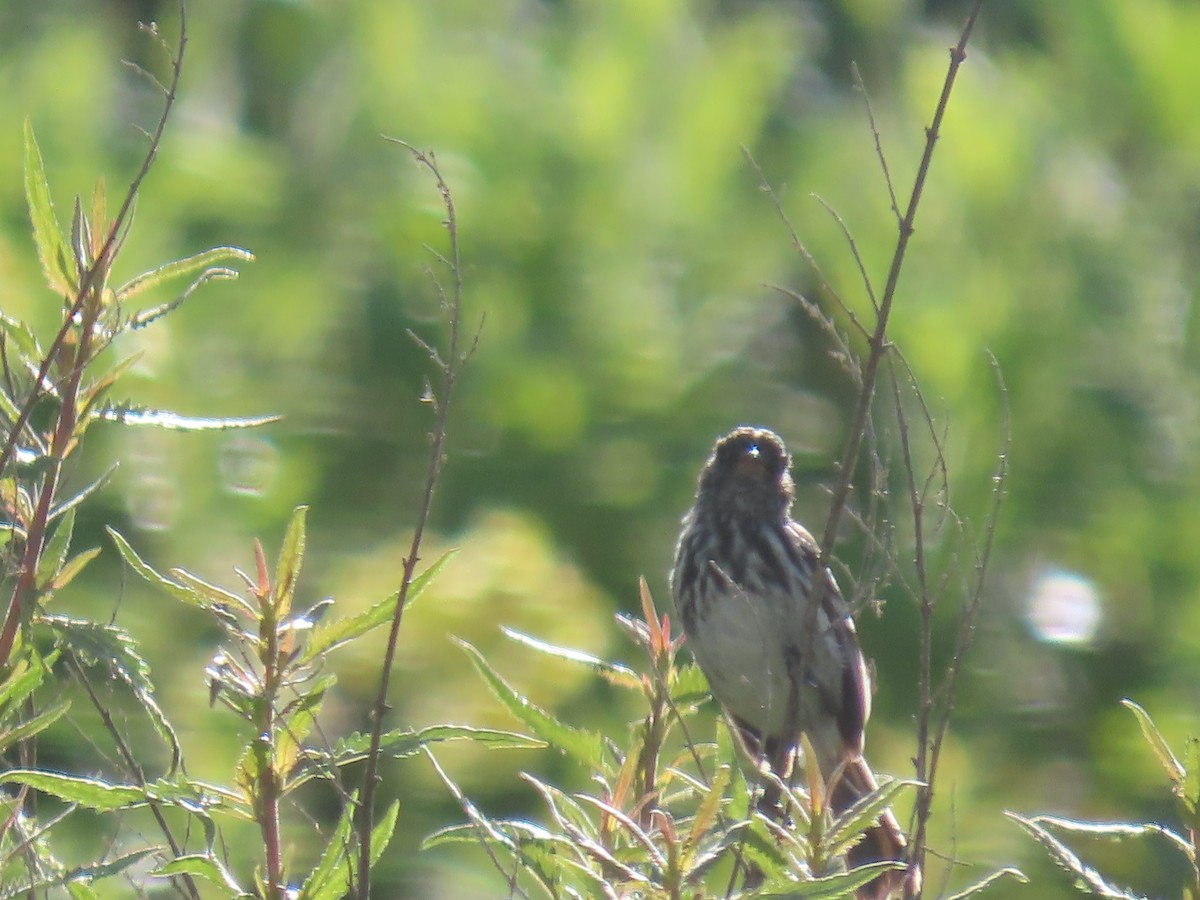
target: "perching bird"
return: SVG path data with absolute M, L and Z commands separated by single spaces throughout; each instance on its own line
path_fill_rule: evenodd
M 691 651 L 750 754 L 769 763 L 778 776 L 786 781 L 802 732 L 808 736 L 824 780 L 835 779 L 829 803 L 836 814 L 878 786 L 863 755 L 865 726 L 870 710 L 870 680 L 849 608 L 830 572 L 819 566 L 819 546 L 810 533 L 790 517 L 793 493 L 789 456 L 779 436 L 767 430 L 742 426 L 719 440 L 701 472 L 695 503 L 685 517 L 671 576 L 672 592 Z M 850 866 L 878 860 L 904 860 L 905 839 L 893 814 L 888 809 L 849 855 Z M 876 879 L 859 891 L 860 898 L 882 898 L 900 887 L 906 876 L 915 887 L 920 877 L 914 869 L 907 876 L 900 870 Z M 819 578 L 825 581 L 820 606 L 814 610 L 810 601 Z M 763 808 L 776 805 L 780 793 L 767 786 Z

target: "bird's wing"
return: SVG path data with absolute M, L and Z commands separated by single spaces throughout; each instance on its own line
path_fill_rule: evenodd
M 844 742 L 844 751 L 851 759 L 860 756 L 863 750 L 865 725 L 870 713 L 870 683 L 866 663 L 858 642 L 855 625 L 848 606 L 831 572 L 826 568 L 820 607 L 816 609 L 809 608 L 807 614 L 814 617 L 815 633 L 812 640 L 823 641 L 841 677 L 819 685 L 837 714 L 838 730 Z M 815 571 L 821 553 L 815 539 L 803 526 L 789 520 L 786 531 L 796 550 L 811 561 L 810 571 Z M 813 589 L 818 590 L 819 579 L 813 579 Z

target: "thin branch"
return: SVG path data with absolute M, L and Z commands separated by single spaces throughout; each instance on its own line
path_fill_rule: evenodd
M 446 309 L 449 331 L 445 360 L 430 352 L 442 379 L 435 399 L 435 421 L 432 435 L 429 466 L 419 511 L 408 554 L 403 561 L 403 570 L 398 600 L 392 620 L 379 677 L 379 688 L 371 710 L 372 732 L 366 764 L 357 826 L 359 850 L 356 896 L 361 900 L 368 900 L 370 895 L 371 835 L 384 717 L 389 709 L 388 694 L 400 629 L 430 515 L 435 489 L 444 463 L 448 416 L 453 389 L 470 353 L 460 354 L 460 333 L 463 284 L 456 213 L 453 197 L 432 153 L 423 153 L 403 141 L 386 139 L 407 149 L 417 163 L 433 175 L 446 211 L 445 227 L 448 233 L 449 255 L 441 258 L 451 274 L 451 289 L 447 298 L 439 284 L 439 295 Z M 433 347 L 421 341 L 428 352 Z

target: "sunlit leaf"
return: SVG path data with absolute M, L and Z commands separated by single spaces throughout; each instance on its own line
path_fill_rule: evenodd
M 123 683 L 131 690 L 171 753 L 170 772 L 178 767 L 181 756 L 181 748 L 173 728 L 158 703 L 149 665 L 139 652 L 136 642 L 128 632 L 116 625 L 61 616 L 45 616 L 40 620 L 52 629 L 59 644 L 70 650 L 82 665 L 104 668 L 110 676 Z
M 83 568 L 101 553 L 101 548 L 97 547 L 81 552 L 67 562 L 52 579 L 49 588 L 54 591 L 60 590 L 70 584 Z
M 1039 843 L 1043 846 L 1053 861 L 1070 874 L 1077 887 L 1093 895 L 1116 900 L 1147 900 L 1142 896 L 1108 883 L 1100 872 L 1084 862 L 1074 851 L 1034 820 L 1028 819 L 1010 811 L 1006 811 L 1005 815 L 1018 824 Z
M 578 730 L 560 721 L 535 705 L 505 682 L 491 667 L 479 651 L 466 641 L 458 640 L 459 645 L 466 651 L 476 669 L 496 696 L 510 713 L 529 728 L 532 733 L 552 746 L 562 751 L 592 771 L 598 771 L 604 769 L 603 740 L 600 734 Z
M 305 544 L 307 506 L 299 506 L 294 511 L 288 526 L 278 560 L 273 598 L 276 618 L 281 621 L 290 614 L 292 599 L 303 561 Z
M 948 896 L 944 900 L 962 900 L 980 893 L 1001 880 L 1011 878 L 1023 884 L 1029 883 L 1029 879 L 1018 869 L 1011 867 L 1006 867 L 991 873 L 987 875 L 960 891 Z
M 399 801 L 394 801 L 383 816 L 378 819 L 371 832 L 370 847 L 370 859 L 372 866 L 376 863 L 390 842 L 393 835 L 399 812 Z
M 920 782 L 895 779 L 885 781 L 875 790 L 859 799 L 847 809 L 838 815 L 824 836 L 825 857 L 840 856 L 856 843 L 861 835 L 874 825 L 883 811 L 892 805 L 900 794 L 907 790 L 919 787 Z
M 348 863 L 355 845 L 352 839 L 354 814 L 357 808 L 357 793 L 344 806 L 336 827 L 327 839 L 319 861 L 302 886 L 298 900 L 339 900 L 346 896 L 351 886 L 352 868 Z
M 217 247 L 180 260 L 176 260 L 132 278 L 116 289 L 115 293 L 120 301 L 125 302 L 131 298 L 166 281 L 196 272 L 230 260 L 245 262 L 255 261 L 254 255 L 244 249 L 235 247 Z M 230 270 L 222 270 L 230 272 L 235 278 L 237 273 Z M 140 313 L 139 316 L 147 316 L 149 313 Z
M 0 732 L 0 752 L 5 752 L 14 744 L 24 740 L 44 730 L 64 714 L 71 706 L 70 700 L 63 698 L 59 698 L 30 718 Z
M 1186 777 L 1186 772 L 1167 744 L 1148 713 L 1140 705 L 1129 699 L 1122 699 L 1121 704 L 1133 712 L 1144 737 L 1171 782 L 1178 787 L 1182 785 Z
M 174 858 L 151 872 L 152 876 L 165 878 L 180 875 L 188 875 L 200 878 L 221 886 L 228 892 L 224 896 L 239 898 L 251 898 L 253 894 L 242 889 L 234 877 L 215 854 L 192 854 Z
M 87 808 L 103 812 L 141 805 L 146 802 L 145 792 L 136 786 L 115 784 L 99 780 L 45 771 L 15 769 L 0 773 L 0 783 L 21 784 L 70 803 L 75 803 Z
M 208 610 L 212 606 L 205 594 L 176 582 L 158 572 L 141 558 L 127 541 L 118 532 L 111 528 L 106 529 L 120 555 L 133 570 L 151 585 L 161 588 L 172 596 L 190 605 Z
M 75 281 L 66 242 L 55 215 L 42 157 L 33 130 L 31 122 L 27 117 L 24 128 L 24 146 L 25 193 L 38 254 L 49 289 L 66 297 L 73 292 Z
M 221 418 L 189 417 L 168 411 L 141 409 L 126 405 L 115 406 L 108 404 L 96 412 L 96 418 L 125 425 L 154 427 L 172 431 L 197 432 L 234 430 L 259 427 L 280 421 L 283 417 L 276 415 L 253 417 Z
M 333 649 L 359 637 L 392 620 L 398 599 L 398 593 L 394 593 L 362 613 L 322 623 L 314 629 L 298 660 L 300 664 L 309 663 Z M 410 586 L 407 603 L 411 604 L 416 601 L 449 560 L 458 552 L 452 549 L 446 553 L 413 580 Z
M 641 690 L 641 679 L 637 672 L 626 666 L 606 661 L 587 653 L 574 649 L 561 647 L 550 644 L 511 628 L 502 626 L 501 631 L 509 638 L 539 652 L 574 663 L 585 666 L 615 684 Z
M 64 565 L 73 533 L 75 519 L 74 510 L 70 510 L 58 523 L 44 547 L 38 564 L 36 582 L 40 590 L 45 590 Z

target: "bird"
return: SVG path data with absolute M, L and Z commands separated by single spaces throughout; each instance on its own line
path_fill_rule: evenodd
M 823 778 L 833 783 L 828 802 L 835 815 L 879 786 L 864 755 L 865 728 L 871 708 L 871 676 L 859 644 L 851 612 L 831 572 L 820 564 L 820 547 L 809 531 L 790 517 L 794 496 L 790 457 L 780 436 L 765 428 L 741 426 L 718 440 L 702 469 L 693 505 L 684 517 L 670 576 L 671 590 L 689 648 L 748 754 L 787 781 L 802 733 L 807 736 Z M 907 842 L 890 808 L 847 855 L 849 866 L 880 860 L 903 860 Z M 907 878 L 911 895 L 919 890 L 919 871 L 885 873 L 860 889 L 859 900 L 882 900 L 901 888 Z M 768 782 L 759 808 L 780 818 L 779 791 Z M 823 581 L 818 607 L 811 603 Z

